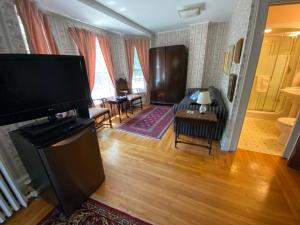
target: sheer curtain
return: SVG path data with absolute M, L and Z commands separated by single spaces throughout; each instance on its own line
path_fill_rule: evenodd
M 97 36 L 100 46 L 102 52 L 107 68 L 110 78 L 115 89 L 116 85 L 114 70 L 112 59 L 111 48 L 111 44 L 109 38 L 99 34 Z
M 38 54 L 59 54 L 59 52 L 56 44 L 50 29 L 48 21 L 47 16 L 42 13 L 34 3 L 28 0 L 16 0 L 16 4 L 18 13 L 24 25 L 27 34 L 30 47 L 31 53 Z
M 96 35 L 93 33 L 85 30 L 72 27 L 69 28 L 69 33 L 71 37 L 74 41 L 78 49 L 80 54 L 84 57 L 86 65 L 88 75 L 89 79 L 90 90 L 92 91 L 94 86 L 95 78 L 95 71 L 96 51 Z
M 131 89 L 132 85 L 133 67 L 134 52 L 134 48 L 136 48 L 141 66 L 143 72 L 144 78 L 147 84 L 146 98 L 146 102 L 149 102 L 150 98 L 149 81 L 149 53 L 150 43 L 149 39 L 126 39 L 125 42 L 126 59 L 128 68 L 128 85 Z

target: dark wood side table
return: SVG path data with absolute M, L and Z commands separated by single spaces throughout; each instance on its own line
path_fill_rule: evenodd
M 110 106 L 111 111 L 113 112 L 113 105 L 116 105 L 117 107 L 119 118 L 120 123 L 122 123 L 121 112 L 124 112 L 125 110 L 125 113 L 128 119 L 128 117 L 129 117 L 127 113 L 128 103 L 128 99 L 125 97 L 109 97 L 111 98 L 107 98 L 106 101 Z
M 215 112 L 209 111 L 206 112 L 202 114 L 197 110 L 178 110 L 176 113 L 174 121 L 175 131 L 175 147 L 177 147 L 177 143 L 181 143 L 199 146 L 208 148 L 209 149 L 209 153 L 210 155 L 212 149 L 212 145 L 213 133 L 217 124 L 218 120 L 216 115 Z M 205 123 L 208 125 L 209 129 L 208 145 L 201 145 L 188 142 L 182 141 L 179 140 L 180 130 L 178 127 L 189 123 Z

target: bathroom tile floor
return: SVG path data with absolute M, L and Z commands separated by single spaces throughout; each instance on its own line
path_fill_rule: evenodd
M 265 153 L 275 155 L 282 155 L 283 150 L 284 146 L 278 142 L 278 138 L 281 132 L 276 128 L 276 121 L 274 120 L 262 119 L 260 118 L 246 117 L 243 126 L 240 139 L 239 141 L 238 148 L 251 151 Z

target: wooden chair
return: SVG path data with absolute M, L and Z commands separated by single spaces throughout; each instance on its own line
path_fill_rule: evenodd
M 143 109 L 142 96 L 140 93 L 139 89 L 131 89 L 131 91 L 128 87 L 127 80 L 122 78 L 121 78 L 117 80 L 116 81 L 116 87 L 117 95 L 122 96 L 126 96 L 128 100 L 129 104 L 129 108 L 132 114 L 133 114 L 133 108 L 141 108 L 142 111 Z M 135 94 L 134 92 L 133 90 L 135 90 Z
M 100 101 L 100 108 L 99 106 L 94 104 L 89 107 L 89 112 L 90 118 L 94 119 L 95 121 L 95 125 L 96 129 L 97 129 L 105 125 L 109 125 L 111 129 L 112 127 L 113 129 L 111 117 L 111 113 L 109 108 L 105 108 L 105 105 L 106 99 L 104 98 L 100 99 L 96 99 L 93 101 Z M 108 120 L 110 122 L 108 123 L 103 123 Z

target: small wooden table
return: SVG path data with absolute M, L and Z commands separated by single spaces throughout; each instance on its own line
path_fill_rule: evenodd
M 212 149 L 212 145 L 213 133 L 217 124 L 218 120 L 216 115 L 215 112 L 209 111 L 206 112 L 202 114 L 197 110 L 178 110 L 176 113 L 174 122 L 175 130 L 175 147 L 177 147 L 177 143 L 181 143 L 199 146 L 208 148 L 209 149 L 209 153 L 210 155 Z M 208 125 L 209 129 L 208 145 L 202 145 L 178 140 L 180 132 L 178 128 L 181 124 L 179 123 L 205 123 Z
M 121 113 L 125 111 L 125 113 L 128 119 L 128 117 L 129 117 L 127 113 L 128 104 L 128 100 L 127 97 L 109 97 L 111 98 L 107 98 L 106 101 L 110 106 L 111 112 L 113 112 L 113 110 L 112 106 L 114 105 L 118 106 L 117 107 L 119 118 L 120 123 L 122 122 Z M 125 108 L 124 106 L 125 104 Z

